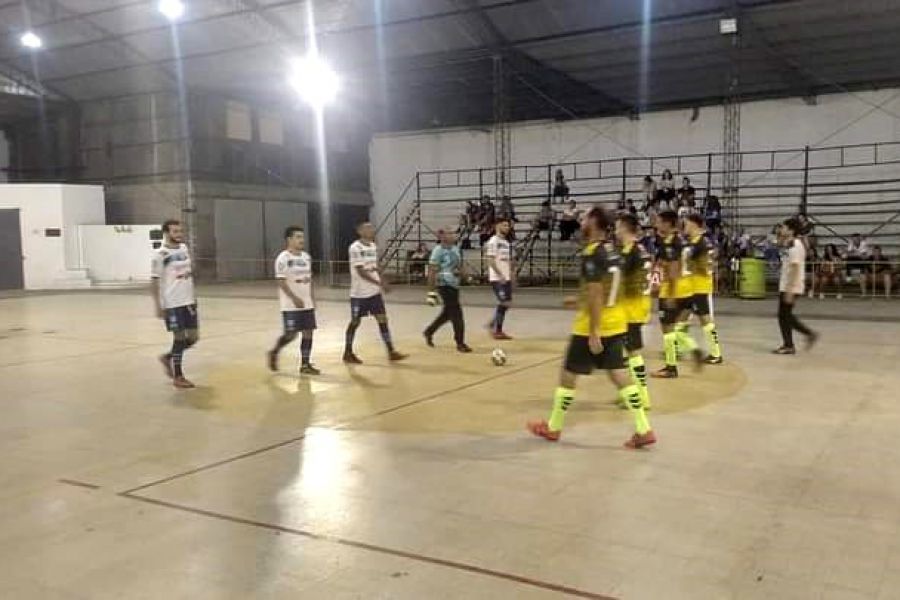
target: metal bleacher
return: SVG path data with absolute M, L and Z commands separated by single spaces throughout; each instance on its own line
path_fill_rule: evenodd
M 649 174 L 657 180 L 665 168 L 671 170 L 679 187 L 682 177 L 690 177 L 700 207 L 708 195 L 717 195 L 723 200 L 723 220 L 730 235 L 746 232 L 753 236 L 766 236 L 777 223 L 803 210 L 814 224 L 818 243 L 843 245 L 856 232 L 894 258 L 900 251 L 900 142 L 877 142 L 845 146 L 749 151 L 740 153 L 739 187 L 735 201 L 726 206 L 722 191 L 724 154 L 718 153 L 606 159 L 555 164 L 514 166 L 509 169 L 510 194 L 519 222 L 517 229 L 517 255 L 521 260 L 521 270 L 538 283 L 572 275 L 576 242 L 560 242 L 558 227 L 535 240 L 528 233 L 543 201 L 551 199 L 554 174 L 558 168 L 564 173 L 572 198 L 583 208 L 598 204 L 614 209 L 621 199 L 632 198 L 640 205 L 642 179 Z M 467 201 L 496 194 L 497 169 L 492 167 L 417 172 L 377 228 L 385 249 L 381 258 L 386 269 L 395 272 L 403 271 L 406 253 L 420 243 L 434 244 L 438 228 L 456 228 Z M 476 231 L 466 258 L 471 265 L 481 263 Z

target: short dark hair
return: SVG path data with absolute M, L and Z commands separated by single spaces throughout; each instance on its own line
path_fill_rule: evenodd
M 620 214 L 617 218 L 617 220 L 625 225 L 628 230 L 632 233 L 637 233 L 640 229 L 640 225 L 639 221 L 636 216 L 630 213 Z
M 671 210 L 665 210 L 658 213 L 658 218 L 664 222 L 674 227 L 677 226 L 678 216 L 676 212 Z
M 703 227 L 705 224 L 705 220 L 700 214 L 696 213 L 690 213 L 686 216 L 686 220 L 690 221 L 699 227 Z
M 595 206 L 588 211 L 585 217 L 588 221 L 593 220 L 598 228 L 604 230 L 608 230 L 613 223 L 607 210 L 599 206 Z
M 302 227 L 292 225 L 287 227 L 284 232 L 284 239 L 288 239 L 293 236 L 293 234 L 297 232 L 304 233 L 304 231 Z
M 181 225 L 181 221 L 174 219 L 169 219 L 164 221 L 162 225 L 162 229 L 164 233 L 169 233 L 171 227 L 177 225 Z
M 788 219 L 783 222 L 783 226 L 788 227 L 795 236 L 801 231 L 802 227 L 799 220 L 795 217 L 793 217 Z
M 498 225 L 501 223 L 509 223 L 510 219 L 504 216 L 503 216 L 496 218 L 494 222 L 494 226 Z

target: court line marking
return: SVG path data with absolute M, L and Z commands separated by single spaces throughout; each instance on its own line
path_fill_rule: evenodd
M 440 391 L 365 415 L 344 421 L 328 428 L 334 430 L 342 430 L 352 425 L 369 419 L 378 417 L 420 404 L 451 394 L 481 385 L 494 380 L 513 375 L 532 368 L 541 366 L 550 362 L 559 360 L 558 355 L 550 358 L 540 360 L 515 369 L 503 369 L 500 373 L 483 378 L 449 389 Z M 206 464 L 131 488 L 119 493 L 123 494 L 130 494 L 202 472 L 286 446 L 305 439 L 307 433 L 305 431 L 300 435 L 230 457 Z
M 575 597 L 596 600 L 617 600 L 616 598 L 545 581 L 474 565 L 349 539 L 337 536 L 327 535 L 281 525 L 254 520 L 138 495 L 127 492 L 117 494 L 125 498 L 196 515 L 267 530 L 383 554 L 504 580 Z
M 70 479 L 58 479 L 59 483 L 80 487 L 96 490 L 102 487 L 99 485 L 74 480 Z

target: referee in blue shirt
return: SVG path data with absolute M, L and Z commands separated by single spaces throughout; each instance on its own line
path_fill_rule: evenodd
M 448 321 L 452 323 L 455 341 L 459 352 L 468 353 L 472 351 L 464 342 L 464 322 L 462 310 L 459 301 L 459 291 L 460 279 L 463 269 L 461 253 L 456 244 L 456 234 L 451 231 L 439 230 L 440 245 L 434 248 L 430 257 L 428 278 L 430 286 L 435 287 L 442 300 L 442 311 L 423 333 L 427 346 L 434 347 L 433 338 L 436 331 Z

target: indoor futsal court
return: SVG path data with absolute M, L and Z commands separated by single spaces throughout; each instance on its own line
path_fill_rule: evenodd
M 886 600 L 900 598 L 900 374 L 900 108 L 899 1 L 749 0 L 0 0 L 0 599 L 304 599 Z

